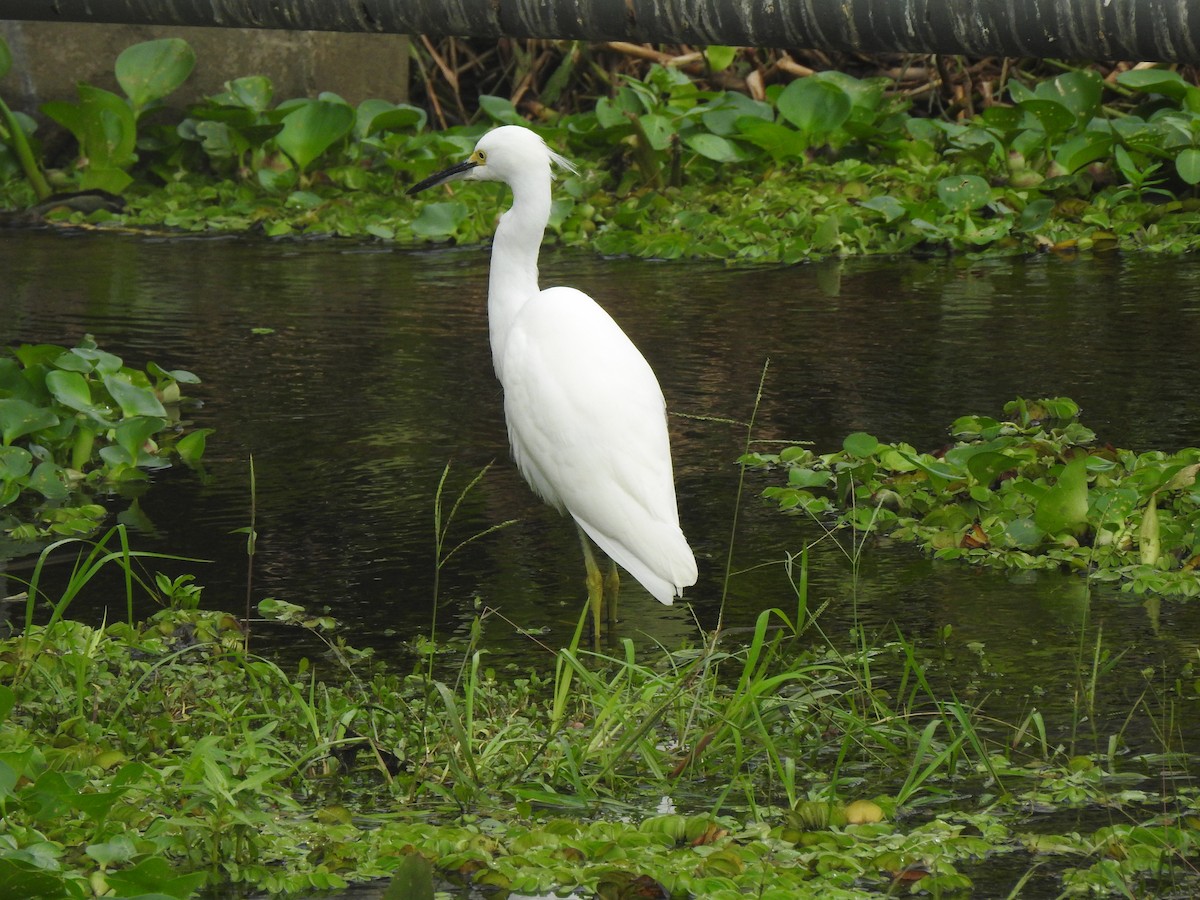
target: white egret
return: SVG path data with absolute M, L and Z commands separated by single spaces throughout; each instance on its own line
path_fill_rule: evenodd
M 590 296 L 570 287 L 538 288 L 538 253 L 551 210 L 552 165 L 575 171 L 571 163 L 548 148 L 540 136 L 528 128 L 509 124 L 485 133 L 468 159 L 411 187 L 409 194 L 453 180 L 502 181 L 512 189 L 512 206 L 501 216 L 493 241 L 488 294 L 489 333 L 495 371 L 503 389 L 505 416 L 513 455 L 521 475 L 544 501 L 575 518 L 583 547 L 594 636 L 599 639 L 601 608 L 607 599 L 609 622 L 615 619 L 617 580 L 615 567 L 607 580 L 600 574 L 589 538 L 664 605 L 697 580 L 696 560 L 680 528 L 672 470 L 664 396 L 650 365 L 613 319 Z

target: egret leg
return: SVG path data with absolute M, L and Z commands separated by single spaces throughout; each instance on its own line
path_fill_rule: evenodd
M 594 644 L 598 647 L 600 640 L 600 630 L 601 610 L 604 600 L 605 580 L 597 564 L 590 540 L 582 528 L 577 526 L 583 551 L 586 570 L 586 580 L 588 595 L 588 602 L 592 616 Z
M 615 626 L 617 619 L 617 606 L 620 583 L 620 579 L 616 563 L 610 561 L 610 568 L 603 585 L 603 598 L 607 616 L 607 620 L 610 630 Z

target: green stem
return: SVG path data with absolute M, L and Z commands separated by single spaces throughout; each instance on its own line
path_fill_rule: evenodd
M 14 114 L 4 102 L 0 99 L 0 114 L 10 132 L 12 144 L 24 172 L 35 192 L 39 201 L 44 200 L 50 196 L 52 192 L 34 156 L 24 131 Z

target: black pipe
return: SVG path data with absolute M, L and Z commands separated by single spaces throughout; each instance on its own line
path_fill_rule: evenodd
M 443 35 L 484 38 L 524 37 L 887 52 L 930 52 L 983 56 L 1046 57 L 1073 60 L 1139 60 L 1200 63 L 1200 9 L 1190 0 L 0 0 L 0 18 L 16 20 L 274 28 L 302 30 Z

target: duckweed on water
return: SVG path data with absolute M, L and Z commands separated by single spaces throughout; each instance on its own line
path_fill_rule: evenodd
M 860 897 L 909 889 L 937 894 L 969 893 L 975 880 L 995 885 L 994 868 L 1052 882 L 1069 896 L 1121 890 L 1190 897 L 1200 882 L 1189 862 L 1200 839 L 1200 791 L 1169 776 L 1191 764 L 1179 752 L 1125 759 L 1113 734 L 1106 754 L 1047 744 L 1048 727 L 1035 710 L 1018 728 L 993 723 L 979 710 L 935 695 L 922 653 L 903 641 L 862 650 L 813 649 L 782 610 L 763 612 L 749 646 L 726 650 L 720 638 L 646 662 L 625 642 L 616 657 L 561 650 L 542 670 L 490 672 L 475 645 L 436 648 L 436 674 L 428 675 L 430 644 L 412 647 L 412 674 L 402 675 L 337 639 L 334 621 L 276 601 L 261 604 L 273 627 L 297 628 L 315 652 L 292 672 L 247 651 L 239 623 L 229 614 L 194 610 L 202 589 L 188 581 L 141 577 L 167 607 L 143 623 L 94 627 L 56 615 L 0 642 L 0 897 L 193 896 L 201 887 L 290 893 L 391 876 L 416 857 L 430 861 L 443 880 L 529 893 L 583 888 L 603 897 Z M 100 549 L 89 555 L 136 572 L 141 559 Z

